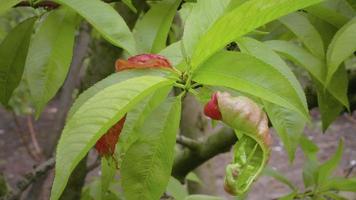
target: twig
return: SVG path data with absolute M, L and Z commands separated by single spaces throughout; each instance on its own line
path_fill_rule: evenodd
M 27 125 L 29 132 L 31 140 L 37 155 L 38 155 L 39 158 L 42 158 L 43 157 L 41 147 L 39 146 L 38 141 L 36 136 L 36 132 L 34 128 L 32 119 L 31 115 L 28 115 L 27 118 Z
M 22 145 L 25 146 L 26 149 L 31 158 L 36 161 L 39 161 L 40 159 L 38 155 L 32 151 L 24 134 L 22 128 L 21 124 L 18 118 L 14 112 L 12 110 L 12 114 L 16 127 L 16 131 L 19 136 L 21 140 Z
M 188 148 L 193 151 L 195 151 L 199 149 L 200 145 L 201 144 L 197 141 L 193 139 L 186 137 L 182 135 L 178 135 L 176 139 L 176 142 L 181 145 Z
M 17 183 L 17 189 L 11 192 L 7 195 L 6 196 L 1 198 L 1 200 L 15 200 L 19 199 L 23 191 L 25 191 L 28 187 L 29 186 L 38 179 L 45 174 L 51 169 L 54 167 L 55 162 L 54 158 L 51 158 L 43 163 L 37 167 L 31 172 L 23 176 L 25 177 Z

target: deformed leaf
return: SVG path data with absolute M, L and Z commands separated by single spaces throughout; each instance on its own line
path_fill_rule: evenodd
M 66 124 L 62 133 L 57 147 L 56 158 L 55 177 L 51 193 L 51 200 L 58 200 L 66 185 L 69 177 L 74 168 L 93 146 L 100 137 L 115 123 L 120 119 L 137 104 L 150 94 L 159 88 L 173 84 L 172 81 L 165 78 L 154 76 L 140 76 L 142 77 L 133 78 L 110 86 L 97 93 L 85 103 L 77 110 Z
M 49 100 L 52 99 L 62 85 L 67 75 L 70 65 L 72 59 L 74 42 L 76 26 L 75 13 L 68 9 L 58 9 L 48 14 L 47 17 L 39 27 L 31 42 L 26 62 L 26 74 L 32 99 L 33 99 L 34 105 L 36 109 L 36 116 L 38 117 Z
M 179 127 L 181 104 L 181 99 L 177 97 L 169 98 L 153 111 L 145 121 L 140 129 L 140 135 L 137 141 L 129 147 L 122 164 L 122 185 L 125 197 L 131 200 L 142 200 L 140 199 L 154 200 L 159 199 L 165 190 L 170 178 L 174 157 L 174 149 L 176 136 Z
M 33 28 L 37 18 L 33 17 L 26 20 L 17 25 L 15 28 L 11 30 L 3 41 L 0 45 L 0 101 L 3 105 L 7 105 L 10 98 L 13 92 L 20 82 L 23 74 L 24 68 L 29 46 Z

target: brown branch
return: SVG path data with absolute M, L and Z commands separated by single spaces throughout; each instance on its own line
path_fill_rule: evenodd
M 23 176 L 25 177 L 17 183 L 17 188 L 4 197 L 1 198 L 1 200 L 15 200 L 19 199 L 21 195 L 31 184 L 44 175 L 47 174 L 48 171 L 54 167 L 55 160 L 52 158 L 43 163 L 37 167 L 31 172 L 30 172 Z
M 37 157 L 41 158 L 43 157 L 42 150 L 38 142 L 36 135 L 37 135 L 35 130 L 34 127 L 32 117 L 33 116 L 29 115 L 27 117 L 27 125 L 31 140 L 35 150 L 35 153 L 39 156 Z

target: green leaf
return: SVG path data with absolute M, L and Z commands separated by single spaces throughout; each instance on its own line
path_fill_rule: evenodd
M 183 61 L 184 58 L 182 54 L 181 47 L 181 41 L 177 41 L 177 42 L 171 44 L 167 47 L 161 51 L 160 50 L 159 55 L 162 55 L 168 59 L 172 65 L 173 66 L 179 69 L 179 70 L 183 70 L 182 65 L 178 65 Z
M 250 0 L 227 13 L 218 19 L 210 29 L 203 35 L 199 41 L 192 57 L 192 66 L 195 68 L 230 42 L 236 39 L 260 26 L 289 13 L 308 6 L 321 2 L 321 0 L 301 0 L 297 1 L 293 0 Z
M 111 182 L 114 180 L 116 171 L 116 161 L 111 157 L 102 157 L 101 160 L 101 198 L 102 200 L 106 200 L 105 197 L 107 193 Z M 101 199 L 96 199 L 99 200 Z
M 349 179 L 341 177 L 332 177 L 334 178 L 329 178 L 327 183 L 326 184 L 322 189 L 325 190 L 332 190 L 343 191 L 356 192 L 356 178 L 349 178 Z
M 298 196 L 297 195 L 297 193 L 296 192 L 292 192 L 292 193 L 286 195 L 282 197 L 278 198 L 278 200 L 294 200 L 294 197 Z
M 0 45 L 0 101 L 3 105 L 7 105 L 10 98 L 13 92 L 20 82 L 23 74 L 28 49 L 32 32 L 33 27 L 37 19 L 35 16 L 34 18 L 30 18 L 22 22 L 9 32 L 5 39 L 4 39 Z
M 191 195 L 187 197 L 186 196 L 185 200 L 223 200 L 223 198 L 219 197 L 204 195 Z
M 39 27 L 31 42 L 26 62 L 26 77 L 28 81 L 30 91 L 36 111 L 37 118 L 46 105 L 48 101 L 52 99 L 62 85 L 67 75 L 72 58 L 75 34 L 76 26 L 75 13 L 68 9 L 59 9 L 50 13 L 44 21 Z
M 317 184 L 318 174 L 318 164 L 316 160 L 308 160 L 304 163 L 302 175 L 303 176 L 303 180 L 305 188 L 310 188 L 308 187 L 314 186 Z
M 301 14 L 297 13 L 293 13 L 281 18 L 280 21 L 283 24 L 300 39 L 308 50 L 315 56 L 321 59 L 325 58 L 325 53 L 324 48 L 323 41 L 317 29 L 309 22 L 308 18 Z
M 2 0 L 2 2 L 0 4 L 0 15 L 1 15 L 8 10 L 17 4 L 21 2 L 21 0 Z
M 172 177 L 170 179 L 166 190 L 167 194 L 173 197 L 174 197 L 175 200 L 184 200 L 187 195 L 188 197 L 188 193 L 186 188 L 176 179 Z
M 148 97 L 133 109 L 129 112 L 126 118 L 124 127 L 120 135 L 120 139 L 116 146 L 115 153 L 120 157 L 119 164 L 122 159 L 124 159 L 126 153 L 130 146 L 138 139 L 141 134 L 141 130 L 140 129 L 147 118 L 150 116 L 151 112 L 165 100 L 171 90 L 171 86 L 167 86 L 162 88 L 161 88 Z
M 344 142 L 342 138 L 339 142 L 338 148 L 337 149 L 334 155 L 327 161 L 320 166 L 318 172 L 318 184 L 321 185 L 325 184 L 327 183 L 332 172 L 336 169 L 340 162 L 342 158 L 343 149 L 344 147 Z
M 310 13 L 327 22 L 339 28 L 342 26 L 356 14 L 355 12 L 349 4 L 344 0 L 328 0 L 310 7 L 309 7 L 305 9 L 308 13 Z
M 123 3 L 135 13 L 137 13 L 137 10 L 133 4 L 132 0 L 122 0 Z
M 189 172 L 185 178 L 186 180 L 198 183 L 202 185 L 203 185 L 203 183 L 201 179 L 193 172 Z
M 316 157 L 319 150 L 318 146 L 312 141 L 304 135 L 302 135 L 299 142 L 302 150 L 304 154 L 307 158 L 309 160 L 315 160 L 318 158 Z
M 102 80 L 98 82 L 94 85 L 86 90 L 82 93 L 79 96 L 75 101 L 70 109 L 68 113 L 67 120 L 68 122 L 70 119 L 77 110 L 89 99 L 99 92 L 108 87 L 113 85 L 127 80 L 132 78 L 139 77 L 147 75 L 156 76 L 167 77 L 172 74 L 170 72 L 166 70 L 148 69 L 143 70 L 139 69 L 136 70 L 134 69 L 130 70 L 121 71 L 120 73 L 114 73 Z
M 356 51 L 356 42 L 355 38 L 356 28 L 356 16 L 354 19 L 350 21 L 345 25 L 336 33 L 329 46 L 327 52 L 327 63 L 328 69 L 327 78 L 327 82 L 330 82 L 331 79 L 334 74 L 337 70 L 341 63 L 354 53 L 352 52 Z
M 138 49 L 142 53 L 146 53 L 150 52 L 153 53 L 157 53 L 166 47 L 167 36 L 169 32 L 173 19 L 176 13 L 181 0 L 164 0 L 153 5 L 149 11 L 144 15 L 142 19 L 137 22 L 134 30 L 134 34 L 136 41 L 138 45 Z
M 346 200 L 348 199 L 334 192 L 330 191 L 329 191 L 322 194 L 325 196 L 330 198 L 327 199 L 338 200 Z
M 284 184 L 290 188 L 291 190 L 296 191 L 298 190 L 289 179 L 287 179 L 284 175 L 273 169 L 269 167 L 265 167 L 265 168 L 262 173 L 263 175 L 272 177 L 278 181 Z
M 267 101 L 295 111 L 299 113 L 308 120 L 309 117 L 308 110 L 306 106 L 305 101 L 300 99 L 297 92 L 288 78 L 286 77 L 279 71 L 272 66 L 260 61 L 254 57 L 244 53 L 221 51 L 213 56 L 202 65 L 193 75 L 193 80 L 202 84 L 222 86 L 228 87 L 260 98 Z
M 277 52 L 281 54 L 289 60 L 290 60 L 306 70 L 317 80 L 321 83 L 324 83 L 325 71 L 325 66 L 322 60 L 318 59 L 303 48 L 297 45 L 290 42 L 279 40 L 273 40 L 269 41 L 266 41 L 265 44 L 272 49 Z
M 77 1 L 69 0 L 54 0 L 54 1 L 67 6 L 74 10 L 91 24 L 103 37 L 111 43 L 116 46 L 121 47 L 126 50 L 129 54 L 134 55 L 136 54 L 136 46 L 135 41 L 133 35 L 122 17 L 117 13 L 113 7 L 106 3 L 100 0 L 75 0 Z
M 172 81 L 165 78 L 152 76 L 143 76 L 134 78 L 115 84 L 104 89 L 96 94 L 86 102 L 77 110 L 66 124 L 62 133 L 57 147 L 56 156 L 56 165 L 55 170 L 56 172 L 51 194 L 51 200 L 58 200 L 66 185 L 69 177 L 74 168 L 101 136 L 114 124 L 136 105 L 151 93 L 157 89 L 169 85 L 173 85 Z
M 187 56 L 191 56 L 196 46 L 201 38 L 206 32 L 213 24 L 225 11 L 230 1 L 231 0 L 218 0 L 220 1 L 212 0 L 205 0 L 201 1 L 197 1 L 197 3 L 194 3 L 190 13 L 185 22 L 183 35 L 182 39 Z
M 164 192 L 169 181 L 170 176 L 174 159 L 174 150 L 176 137 L 179 127 L 181 104 L 181 100 L 178 96 L 174 98 L 169 98 L 151 113 L 140 129 L 141 134 L 138 140 L 129 147 L 122 164 L 122 186 L 126 199 L 135 200 L 145 199 L 150 200 L 154 200 L 159 199 Z

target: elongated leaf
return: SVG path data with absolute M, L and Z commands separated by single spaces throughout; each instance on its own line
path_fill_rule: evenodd
M 318 174 L 318 184 L 320 185 L 327 184 L 329 178 L 332 172 L 336 169 L 340 162 L 342 158 L 343 149 L 344 147 L 344 142 L 342 138 L 339 142 L 338 148 L 337 149 L 334 155 L 328 160 L 319 167 Z
M 294 200 L 294 197 L 298 195 L 297 194 L 296 192 L 292 192 L 292 193 L 286 195 L 282 197 L 278 198 L 278 200 Z
M 104 157 L 102 158 L 101 159 L 101 192 L 100 199 L 95 199 L 98 200 L 106 200 L 105 197 L 107 193 L 111 182 L 114 180 L 116 171 L 116 164 L 115 160 L 111 157 Z
M 222 16 L 228 5 L 231 0 L 218 0 L 220 1 L 212 0 L 204 0 L 202 1 L 197 1 L 197 3 L 194 3 L 190 13 L 185 22 L 183 37 L 182 39 L 187 56 L 191 57 L 192 54 L 197 44 L 201 38 L 206 32 L 220 16 Z
M 260 26 L 286 14 L 311 5 L 321 2 L 321 0 L 301 0 L 297 1 L 293 0 L 250 0 L 227 13 L 218 19 L 214 24 L 199 41 L 192 57 L 192 65 L 194 68 L 201 64 L 216 52 L 224 47 L 223 46 Z
M 331 79 L 334 74 L 337 70 L 341 63 L 354 53 L 352 52 L 356 51 L 356 41 L 355 37 L 356 29 L 356 16 L 355 18 L 342 27 L 336 34 L 330 44 L 328 48 L 327 55 L 327 63 L 328 69 L 327 78 L 327 82 L 330 82 Z
M 290 42 L 278 40 L 273 40 L 265 42 L 265 44 L 275 51 L 281 54 L 288 59 L 292 61 L 306 70 L 317 80 L 321 83 L 324 83 L 325 71 L 325 66 L 323 62 L 319 59 L 312 55 L 307 51 L 301 47 L 297 46 L 297 45 Z
M 37 118 L 49 100 L 52 99 L 62 85 L 67 75 L 72 58 L 76 25 L 75 21 L 75 13 L 67 9 L 59 9 L 50 13 L 43 23 L 39 27 L 37 32 L 31 42 L 26 62 L 26 74 L 31 94 L 36 110 Z
M 69 0 L 54 0 L 57 2 L 65 5 L 69 7 L 75 11 L 88 21 L 103 37 L 111 43 L 116 46 L 121 47 L 126 50 L 129 54 L 134 55 L 136 54 L 136 46 L 135 41 L 133 35 L 126 24 L 122 17 L 108 4 L 100 0 L 75 0 L 77 1 Z
M 133 70 L 135 69 L 131 70 L 122 71 L 119 73 L 115 73 L 111 75 L 100 81 L 82 93 L 80 95 L 76 100 L 70 109 L 67 118 L 67 122 L 71 118 L 76 111 L 89 99 L 102 90 L 110 86 L 118 83 L 132 78 L 137 77 L 148 75 L 165 77 L 166 76 L 170 75 L 169 71 L 165 70 L 156 70 L 158 69 L 153 70 L 149 69 L 141 70 Z
M 8 10 L 12 7 L 16 5 L 18 3 L 22 1 L 20 0 L 2 0 L 0 3 L 0 15 L 7 11 Z
M 148 97 L 138 105 L 134 109 L 129 112 L 126 118 L 124 129 L 120 135 L 120 139 L 116 146 L 116 154 L 122 160 L 125 156 L 126 153 L 129 148 L 139 137 L 142 134 L 140 129 L 145 121 L 150 115 L 152 111 L 166 99 L 171 89 L 171 86 L 167 86 L 162 88 L 161 88 Z
M 23 74 L 28 49 L 32 32 L 33 26 L 37 18 L 29 18 L 18 25 L 7 34 L 6 38 L 2 42 L 0 46 L 0 101 L 3 105 L 7 105 L 10 98 L 14 90 L 20 82 Z
M 310 7 L 306 8 L 306 11 L 331 24 L 339 28 L 342 26 L 356 14 L 355 12 L 349 4 L 344 0 L 328 0 L 318 4 L 314 5 Z
M 267 167 L 263 170 L 262 174 L 266 176 L 269 176 L 274 178 L 278 181 L 284 184 L 290 188 L 291 190 L 296 191 L 297 191 L 297 189 L 293 184 L 293 183 L 280 173 L 277 171 L 271 168 Z
M 286 149 L 290 159 L 293 162 L 296 149 L 299 143 L 299 138 L 301 135 L 305 125 L 305 121 L 303 117 L 292 110 L 289 110 L 275 104 L 264 101 L 264 107 L 273 125 L 284 144 L 285 149 Z M 289 77 L 288 78 L 298 95 L 301 100 L 305 102 L 305 96 L 301 87 L 296 78 L 292 72 L 287 64 L 273 51 L 265 44 L 251 38 L 242 38 L 237 41 L 241 50 L 252 55 L 273 67 L 282 73 L 285 77 Z
M 280 21 L 283 24 L 300 39 L 308 50 L 315 56 L 322 59 L 325 57 L 325 54 L 323 42 L 321 37 L 318 31 L 309 21 L 307 17 L 301 14 L 297 13 L 293 13 L 281 18 Z
M 307 119 L 309 118 L 308 111 L 304 101 L 299 98 L 298 94 L 288 79 L 280 72 L 273 67 L 259 60 L 254 57 L 244 53 L 221 51 L 213 56 L 198 69 L 193 76 L 193 80 L 203 84 L 223 86 L 238 90 L 243 92 L 260 98 L 267 101 L 295 111 L 299 113 Z
M 138 103 L 155 90 L 162 87 L 173 84 L 172 81 L 162 77 L 146 76 L 141 76 L 141 77 L 129 79 L 106 88 L 96 94 L 80 107 L 70 119 L 65 126 L 57 147 L 56 160 L 56 172 L 51 194 L 51 200 L 58 200 L 66 184 L 71 173 L 75 167 L 100 137 L 115 123 L 121 118 Z
M 345 191 L 356 192 L 356 178 L 351 178 L 347 179 L 342 177 L 336 177 L 328 179 L 328 182 L 326 182 L 326 186 L 322 188 L 325 190 L 332 190 Z
M 131 200 L 142 200 L 140 199 L 154 200 L 159 199 L 165 190 L 169 180 L 173 163 L 175 141 L 179 126 L 180 116 L 181 102 L 180 98 L 170 98 L 154 110 L 144 123 L 140 130 L 141 135 L 137 141 L 128 149 L 122 165 L 122 185 L 125 197 Z
M 165 48 L 168 34 L 174 17 L 176 13 L 181 0 L 165 0 L 153 5 L 149 11 L 144 15 L 142 19 L 137 22 L 135 29 L 134 35 L 138 44 L 139 44 L 138 49 L 139 47 L 140 52 L 145 53 L 149 52 L 156 53 Z

